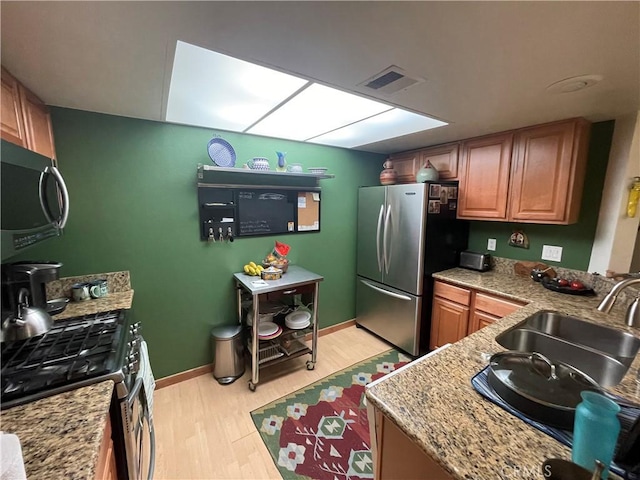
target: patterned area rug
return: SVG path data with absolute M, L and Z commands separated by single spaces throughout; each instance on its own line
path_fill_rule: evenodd
M 411 359 L 398 351 L 390 350 L 334 374 L 252 412 L 251 416 L 283 479 L 352 480 L 373 478 L 373 465 L 366 408 L 365 385 L 408 363 Z

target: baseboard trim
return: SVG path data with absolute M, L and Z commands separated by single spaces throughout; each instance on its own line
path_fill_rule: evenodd
M 210 364 L 201 366 L 182 372 L 156 380 L 156 389 L 158 389 L 173 385 L 202 375 L 211 373 L 214 367 Z
M 208 364 L 162 378 L 156 380 L 156 389 L 167 387 L 178 383 L 206 374 L 210 374 L 213 370 L 212 364 Z M 353 319 L 318 330 L 318 337 L 330 334 L 355 325 L 356 324 L 355 319 Z M 305 340 L 311 340 L 311 334 L 305 335 Z

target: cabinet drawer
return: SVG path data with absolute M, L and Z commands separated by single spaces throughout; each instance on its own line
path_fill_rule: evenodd
M 442 282 L 436 281 L 434 285 L 434 295 L 439 296 L 454 302 L 464 305 L 469 306 L 470 302 L 471 292 L 467 289 L 455 286 Z
M 506 316 L 524 306 L 526 304 L 478 292 L 475 297 L 475 305 L 474 303 L 475 310 L 477 310 L 491 314 L 499 318 Z
M 294 295 L 304 295 L 313 294 L 315 290 L 315 283 L 312 283 L 299 286 L 288 288 L 265 294 L 265 298 L 261 297 L 261 300 L 272 301 L 276 301 L 280 300 L 284 298 L 289 298 Z

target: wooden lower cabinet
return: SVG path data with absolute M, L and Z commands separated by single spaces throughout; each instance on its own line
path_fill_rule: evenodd
M 463 338 L 467 335 L 469 319 L 469 307 L 436 296 L 433 301 L 432 312 L 432 318 L 430 344 L 430 349 L 435 349 L 448 343 L 454 343 Z
M 369 405 L 368 412 L 372 444 L 371 449 L 374 461 L 374 478 L 380 480 L 410 480 L 414 479 L 449 480 L 453 478 L 438 462 L 424 452 L 389 419 L 382 414 L 378 409 Z
M 431 323 L 430 349 L 435 349 L 447 343 L 454 343 L 463 338 L 517 310 L 527 304 L 518 301 L 474 290 L 452 285 L 439 281 L 435 281 Z
M 112 436 L 111 422 L 108 414 L 102 442 L 99 452 L 95 478 L 97 480 L 118 480 L 116 461 Z

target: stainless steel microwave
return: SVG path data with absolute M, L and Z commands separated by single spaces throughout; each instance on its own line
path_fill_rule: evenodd
M 0 152 L 1 210 L 1 259 L 4 260 L 45 239 L 60 235 L 67 221 L 69 212 L 69 196 L 63 177 L 49 158 L 1 139 Z

